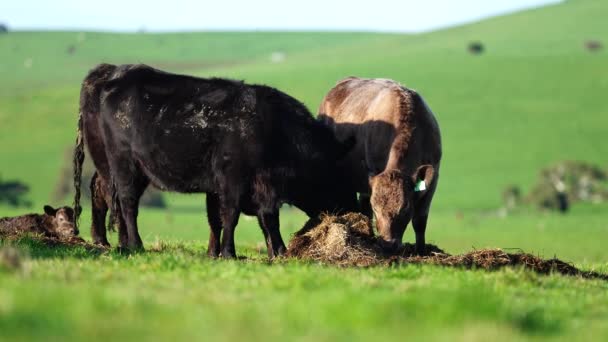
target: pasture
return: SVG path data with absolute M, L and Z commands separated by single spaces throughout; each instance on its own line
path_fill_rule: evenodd
M 519 249 L 548 258 L 556 256 L 583 269 L 608 273 L 606 204 L 577 204 L 565 215 L 523 207 L 503 218 L 497 215 L 504 186 L 518 183 L 526 193 L 542 167 L 563 160 L 584 160 L 607 168 L 608 105 L 603 96 L 608 90 L 607 50 L 591 53 L 584 48 L 585 41 L 608 36 L 608 5 L 600 1 L 574 0 L 557 5 L 508 15 L 450 29 L 416 35 L 396 34 L 295 32 L 132 34 L 61 32 L 11 32 L 0 37 L 0 177 L 28 183 L 33 208 L 15 208 L 0 204 L 0 217 L 41 210 L 50 200 L 62 166 L 64 151 L 75 143 L 79 85 L 87 70 L 100 62 L 150 64 L 167 70 L 204 76 L 231 77 L 275 86 L 301 100 L 315 113 L 324 94 L 340 79 L 349 75 L 392 78 L 421 92 L 435 113 L 442 129 L 444 153 L 441 178 L 427 227 L 427 240 L 453 254 L 486 247 Z M 208 232 L 203 195 L 166 194 L 167 210 L 143 209 L 138 224 L 147 252 L 123 256 L 115 250 L 100 254 L 80 248 L 52 248 L 27 238 L 10 244 L 22 249 L 24 265 L 16 270 L 0 267 L 0 340 L 206 339 L 379 340 L 426 338 L 434 340 L 608 340 L 608 282 L 552 275 L 540 276 L 518 268 L 489 272 L 414 265 L 397 267 L 341 268 L 288 259 L 268 263 L 262 235 L 255 219 L 241 216 L 236 232 L 237 252 L 245 259 L 230 261 L 208 259 L 205 254 Z M 307 221 L 303 212 L 285 206 L 281 213 L 281 231 L 285 241 Z M 80 235 L 89 239 L 90 206 L 85 202 Z M 466 49 L 470 41 L 482 41 L 485 52 L 472 56 Z M 271 60 L 274 53 L 281 53 L 285 60 Z M 413 242 L 411 225 L 404 239 Z M 111 242 L 116 245 L 116 234 L 110 234 Z

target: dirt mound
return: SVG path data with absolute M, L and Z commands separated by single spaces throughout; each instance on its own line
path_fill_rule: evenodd
M 365 215 L 351 213 L 340 216 L 325 215 L 319 218 L 309 220 L 303 228 L 295 234 L 288 247 L 287 256 L 343 266 L 366 266 L 400 264 L 429 264 L 470 269 L 477 269 L 494 270 L 508 266 L 519 266 L 541 274 L 548 274 L 554 272 L 567 275 L 608 280 L 608 275 L 582 271 L 568 263 L 557 259 L 546 260 L 527 253 L 508 253 L 500 249 L 487 249 L 477 250 L 461 255 L 450 255 L 434 245 L 426 245 L 428 256 L 415 256 L 415 245 L 406 243 L 400 250 L 390 252 L 383 248 L 382 240 L 374 235 L 370 220 Z

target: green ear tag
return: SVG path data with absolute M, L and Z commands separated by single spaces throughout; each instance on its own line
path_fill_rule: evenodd
M 426 190 L 426 185 L 424 180 L 420 180 L 416 183 L 415 188 L 415 192 L 418 192 Z

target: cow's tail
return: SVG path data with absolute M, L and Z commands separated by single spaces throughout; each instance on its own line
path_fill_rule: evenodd
M 116 226 L 119 225 L 119 221 L 120 215 L 119 210 L 119 204 L 117 191 L 114 179 L 112 177 L 110 187 L 111 204 L 110 213 L 110 217 L 107 224 L 107 231 L 116 231 Z
M 73 158 L 74 183 L 75 193 L 74 197 L 75 225 L 78 226 L 80 216 L 82 209 L 80 202 L 81 196 L 81 186 L 83 163 L 85 158 L 84 145 L 84 116 L 99 112 L 100 102 L 99 98 L 101 89 L 112 73 L 117 67 L 113 65 L 104 63 L 98 65 L 89 72 L 83 81 L 81 87 L 78 119 L 77 134 Z
M 82 108 L 80 108 L 78 119 L 77 134 L 73 158 L 74 179 L 74 187 L 75 191 L 73 207 L 75 216 L 74 219 L 74 224 L 76 229 L 78 228 L 79 218 L 82 211 L 82 208 L 80 204 L 81 190 L 82 168 L 85 156 L 84 150 L 83 127 L 83 119 Z

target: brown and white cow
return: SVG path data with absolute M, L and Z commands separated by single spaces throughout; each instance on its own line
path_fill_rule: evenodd
M 48 237 L 69 238 L 76 236 L 78 232 L 74 225 L 74 212 L 72 208 L 68 207 L 54 208 L 48 205 L 44 206 L 44 214 L 28 214 L 16 217 L 8 217 L 0 218 L 0 234 L 15 234 L 28 233 L 41 234 Z
M 355 138 L 356 145 L 346 158 L 343 172 L 351 177 L 353 186 L 360 195 L 360 203 L 362 211 L 371 218 L 373 212 L 376 217 L 376 225 L 379 235 L 392 247 L 399 246 L 408 223 L 412 221 L 416 237 L 416 249 L 419 254 L 425 254 L 425 232 L 431 202 L 437 186 L 442 149 L 439 126 L 433 114 L 420 95 L 394 81 L 386 79 L 368 79 L 349 77 L 339 82 L 325 97 L 319 108 L 319 118 L 333 129 L 338 139 L 344 141 Z

